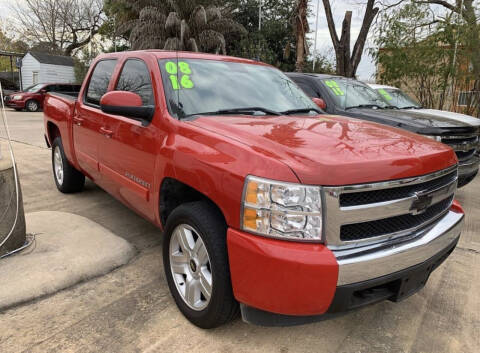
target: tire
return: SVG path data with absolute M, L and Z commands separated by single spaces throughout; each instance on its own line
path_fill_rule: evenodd
M 28 100 L 25 104 L 25 109 L 29 112 L 35 112 L 39 110 L 39 104 L 36 100 L 32 99 L 30 100 Z
M 212 204 L 200 201 L 183 204 L 176 208 L 168 217 L 164 233 L 163 260 L 166 278 L 169 288 L 178 307 L 184 316 L 196 326 L 206 329 L 217 327 L 233 319 L 238 313 L 239 304 L 234 298 L 231 283 L 226 241 L 226 224 L 220 212 Z M 170 265 L 174 257 L 178 257 L 173 266 Z M 195 293 L 187 298 L 187 288 L 191 289 L 188 293 Z M 201 283 L 207 283 L 210 278 L 210 287 Z M 203 244 L 205 248 L 201 248 L 199 241 Z M 210 288 L 210 296 L 208 299 L 208 288 Z M 195 249 L 201 249 L 196 253 Z
M 73 193 L 81 191 L 83 189 L 85 182 L 85 176 L 71 165 L 65 155 L 61 138 L 57 137 L 52 144 L 52 167 L 55 183 L 59 191 L 63 193 Z

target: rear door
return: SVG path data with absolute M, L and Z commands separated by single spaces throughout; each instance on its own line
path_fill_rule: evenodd
M 155 219 L 153 212 L 151 189 L 153 185 L 156 155 L 156 147 L 161 139 L 159 130 L 150 122 L 144 127 L 140 121 L 130 117 L 104 114 L 104 129 L 109 135 L 101 141 L 100 170 L 104 179 L 104 188 L 135 210 L 151 220 Z M 152 85 L 153 77 L 150 72 L 147 65 L 143 60 L 135 58 L 128 58 L 124 63 L 119 74 L 114 90 L 134 92 L 140 96 L 144 105 L 155 106 L 155 100 Z
M 79 102 L 73 118 L 73 133 L 76 155 L 80 166 L 88 175 L 92 179 L 97 183 L 101 182 L 99 166 L 99 143 L 105 139 L 104 135 L 100 132 L 103 125 L 103 115 L 100 109 L 100 98 L 107 92 L 112 75 L 117 62 L 116 58 L 98 61 L 91 75 L 84 92 L 83 97 L 80 97 Z

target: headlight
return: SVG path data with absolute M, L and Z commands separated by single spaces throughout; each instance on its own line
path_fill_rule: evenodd
M 13 100 L 21 100 L 22 98 L 22 96 L 20 95 L 15 95 L 14 97 L 13 95 Z
M 438 142 L 442 142 L 442 138 L 441 136 L 425 135 L 421 135 L 423 136 L 436 141 Z
M 322 212 L 321 187 L 307 186 L 299 184 L 279 182 L 251 176 L 247 176 L 245 183 L 242 204 L 242 214 L 241 225 L 242 229 L 257 234 L 281 239 L 301 241 L 322 241 Z

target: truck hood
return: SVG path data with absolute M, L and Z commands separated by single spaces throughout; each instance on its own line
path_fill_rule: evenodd
M 318 185 L 345 185 L 387 180 L 417 176 L 450 167 L 457 162 L 455 154 L 449 147 L 424 137 L 401 130 L 364 121 L 344 117 L 323 115 L 311 116 L 234 116 L 204 116 L 188 122 L 189 123 L 242 143 L 256 153 L 268 158 L 274 158 L 284 163 L 292 169 L 302 183 Z M 273 169 L 269 175 L 259 175 L 257 176 L 275 179 L 276 173 Z M 245 174 L 255 174 L 255 170 L 247 170 Z
M 457 121 L 467 125 L 472 126 L 477 128 L 480 127 L 480 119 L 475 117 L 464 114 L 454 112 L 432 109 L 427 109 L 423 108 L 421 109 L 412 109 L 407 111 L 412 111 L 418 114 L 422 114 L 424 115 L 436 117 L 449 119 L 453 121 Z
M 453 119 L 449 116 L 437 114 L 427 114 L 423 113 L 418 110 L 384 109 L 355 108 L 348 110 L 348 115 L 404 129 L 414 132 L 426 134 L 440 134 L 444 131 L 453 131 L 469 133 L 474 133 L 475 129 L 469 124 L 459 119 Z

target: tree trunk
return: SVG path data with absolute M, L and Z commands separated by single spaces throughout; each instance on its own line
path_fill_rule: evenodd
M 336 72 L 338 75 L 350 77 L 349 74 L 351 72 L 350 53 L 350 39 L 351 23 L 352 11 L 346 11 L 344 19 L 342 25 L 342 31 L 341 35 L 336 51 Z
M 308 32 L 307 9 L 308 5 L 307 0 L 297 0 L 297 4 L 295 16 L 295 23 L 296 45 L 296 58 L 295 71 L 299 72 L 303 71 L 305 57 L 307 49 L 306 44 L 306 33 Z
M 368 0 L 366 7 L 361 29 L 354 46 L 352 55 L 350 49 L 350 35 L 352 11 L 346 11 L 342 26 L 342 33 L 340 39 L 339 39 L 335 29 L 335 25 L 329 0 L 322 0 L 324 5 L 327 22 L 332 42 L 336 55 L 336 71 L 338 75 L 349 77 L 354 77 L 358 68 L 363 52 L 369 30 L 374 19 L 380 9 L 373 7 L 376 0 Z

